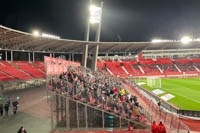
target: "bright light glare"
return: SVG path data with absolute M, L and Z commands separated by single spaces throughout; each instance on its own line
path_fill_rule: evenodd
M 200 38 L 197 38 L 196 41 L 200 41 Z
M 154 39 L 153 38 L 152 43 L 156 43 L 167 42 L 171 42 L 171 40 L 164 40 L 158 39 Z
M 90 5 L 89 12 L 90 10 L 90 17 L 89 22 L 93 24 L 96 23 L 100 23 L 101 17 L 101 8 L 94 5 Z
M 40 36 L 40 34 L 38 30 L 34 30 L 32 34 L 34 34 L 32 35 L 36 37 Z
M 188 36 L 186 36 L 182 38 L 181 41 L 183 44 L 187 44 L 191 42 L 193 40 Z
M 44 33 L 42 33 L 42 37 L 55 39 L 60 39 L 60 37 L 58 36 L 53 35 Z
M 155 43 L 159 43 L 163 41 L 159 39 L 158 39 L 153 39 L 152 42 Z

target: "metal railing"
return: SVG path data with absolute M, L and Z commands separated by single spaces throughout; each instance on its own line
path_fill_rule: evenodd
M 73 99 L 72 98 L 58 93 L 53 91 L 49 91 L 48 94 L 49 94 L 48 98 L 51 102 L 51 127 L 52 131 L 53 131 L 58 128 L 67 128 L 65 129 L 74 128 L 78 129 L 81 128 L 123 128 L 123 127 L 127 128 L 129 124 L 131 124 L 135 127 L 143 129 L 147 128 L 145 122 L 139 122 L 136 120 L 126 118 L 109 111 L 104 110 L 95 106 Z M 151 116 L 147 111 L 143 110 L 143 113 L 151 120 Z
M 171 111 L 168 111 L 163 108 L 161 108 L 154 102 L 156 101 L 152 99 L 156 97 L 151 97 L 153 96 L 148 94 L 150 93 L 146 93 L 145 89 L 142 89 L 141 87 L 134 83 L 129 83 L 131 82 L 127 81 L 132 87 L 131 87 L 134 91 L 145 103 L 149 110 L 147 111 L 151 112 L 152 117 L 153 119 L 151 120 L 154 120 L 158 122 L 161 121 L 163 122 L 168 130 L 169 131 L 175 133 L 190 133 L 190 130 L 187 125 L 186 125 L 181 121 L 176 113 L 172 113 L 174 112 L 172 107 L 170 107 L 171 109 Z

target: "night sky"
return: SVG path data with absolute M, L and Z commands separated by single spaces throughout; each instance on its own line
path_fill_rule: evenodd
M 200 0 L 104 0 L 103 19 L 101 41 L 113 41 L 117 42 L 122 41 L 150 41 L 154 38 L 168 39 L 172 40 L 179 39 L 184 35 L 190 35 L 196 37 L 200 37 Z M 0 10 L 0 25 L 31 33 L 33 29 L 38 29 L 43 32 L 60 36 L 61 38 L 77 40 L 84 40 L 84 37 L 86 28 L 88 4 L 89 0 L 4 0 L 5 2 L 1 1 Z M 91 40 L 94 40 L 94 25 L 91 34 Z

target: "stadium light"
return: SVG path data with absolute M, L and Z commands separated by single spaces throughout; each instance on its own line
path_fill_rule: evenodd
M 37 30 L 35 30 L 32 32 L 33 36 L 38 37 L 40 36 L 40 32 Z
M 184 36 L 181 40 L 181 41 L 183 44 L 187 44 L 191 42 L 193 40 L 188 36 Z
M 154 39 L 153 38 L 152 43 L 156 43 L 167 42 L 172 42 L 172 40 L 164 40 L 158 39 Z
M 100 23 L 101 19 L 101 12 L 102 12 L 101 8 L 94 5 L 90 5 L 89 10 L 90 11 L 90 15 L 89 22 L 92 24 L 96 23 Z
M 158 39 L 154 39 L 153 38 L 152 43 L 159 43 L 163 41 L 159 39 Z
M 61 38 L 58 36 L 53 35 L 44 33 L 43 32 L 41 36 L 46 38 L 59 39 Z

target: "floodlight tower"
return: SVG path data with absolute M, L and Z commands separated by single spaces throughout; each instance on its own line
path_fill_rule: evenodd
M 96 36 L 95 40 L 96 42 L 100 42 L 101 27 L 102 17 L 103 2 L 101 2 L 101 7 L 99 7 L 93 4 L 93 0 L 90 0 L 89 11 L 89 16 L 87 26 L 86 38 L 84 39 L 88 42 L 89 41 L 90 29 L 90 24 L 98 24 L 98 28 L 96 32 Z M 95 52 L 93 54 L 92 66 L 92 70 L 96 71 L 96 68 L 98 53 L 99 46 L 98 43 L 95 47 Z M 85 67 L 87 67 L 87 63 L 88 49 L 88 44 L 86 44 L 83 51 L 82 61 L 82 65 Z

